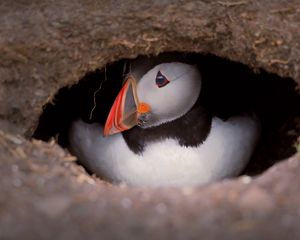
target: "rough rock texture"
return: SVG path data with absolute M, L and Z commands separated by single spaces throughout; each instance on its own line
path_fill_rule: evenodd
M 0 131 L 0 163 L 1 183 L 0 206 L 0 239 L 154 239 L 197 239 L 201 238 L 208 239 L 299 239 L 300 207 L 299 203 L 300 195 L 299 187 L 300 177 L 300 156 L 296 156 L 284 162 L 273 167 L 260 177 L 253 179 L 242 177 L 234 181 L 225 181 L 206 187 L 177 189 L 173 188 L 155 189 L 131 188 L 124 186 L 112 186 L 86 174 L 81 167 L 70 161 L 74 160 L 53 143 L 48 144 L 37 141 L 29 142 L 20 137 L 14 136 Z
M 298 0 L 230 1 L 154 0 L 150 1 L 76 0 L 56 1 L 17 0 L 0 2 L 0 171 L 1 176 L 0 191 L 0 239 L 97 239 L 101 238 L 124 239 L 163 239 L 171 237 L 175 239 L 300 239 L 300 233 L 300 157 L 296 156 L 273 167 L 261 176 L 253 180 L 246 177 L 197 188 L 169 189 L 153 189 L 131 188 L 124 186 L 112 186 L 86 174 L 83 169 L 73 162 L 74 158 L 69 156 L 53 142 L 48 144 L 35 141 L 29 141 L 17 135 L 32 134 L 45 103 L 50 101 L 59 88 L 76 83 L 88 72 L 122 58 L 132 58 L 140 54 L 155 54 L 164 51 L 180 51 L 209 53 L 247 64 L 255 69 L 263 68 L 282 76 L 291 77 L 300 84 L 300 4 Z
M 59 88 L 75 83 L 87 72 L 104 66 L 108 63 L 121 58 L 172 50 L 211 53 L 244 63 L 254 68 L 262 68 L 280 75 L 292 77 L 300 83 L 300 4 L 298 0 L 234 1 L 181 1 L 177 0 L 129 1 L 84 0 L 50 1 L 17 1 L 1 1 L 0 6 L 0 117 L 14 122 L 22 126 L 24 130 L 30 129 L 29 134 L 33 131 L 44 104 L 52 98 Z

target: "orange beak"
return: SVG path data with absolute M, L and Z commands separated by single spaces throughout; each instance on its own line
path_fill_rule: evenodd
M 131 76 L 129 76 L 116 98 L 109 113 L 104 129 L 104 136 L 108 136 L 117 133 L 127 130 L 133 127 L 138 124 L 138 118 L 140 114 L 146 113 L 150 111 L 150 106 L 145 103 L 139 103 L 136 91 L 136 86 L 137 84 L 135 79 Z

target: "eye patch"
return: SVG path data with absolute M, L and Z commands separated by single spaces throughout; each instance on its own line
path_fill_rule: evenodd
M 169 83 L 171 82 L 159 71 L 158 72 L 156 78 L 156 85 L 160 88 L 165 86 Z

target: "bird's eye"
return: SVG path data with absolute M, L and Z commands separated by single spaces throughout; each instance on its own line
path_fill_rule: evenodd
M 170 82 L 159 70 L 156 77 L 156 85 L 160 88 L 165 86 Z

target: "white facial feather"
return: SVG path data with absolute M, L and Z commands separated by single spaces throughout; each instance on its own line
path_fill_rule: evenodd
M 173 62 L 171 63 L 167 63 L 159 64 L 149 71 L 138 81 L 137 88 L 137 94 L 140 102 L 145 102 L 151 106 L 152 121 L 148 122 L 144 127 L 150 127 L 159 125 L 163 123 L 171 121 L 180 117 L 187 113 L 195 103 L 200 93 L 201 87 L 201 77 L 200 73 L 196 67 L 191 65 L 177 62 Z M 170 83 L 163 87 L 159 88 L 156 84 L 156 77 L 159 70 L 170 82 Z

